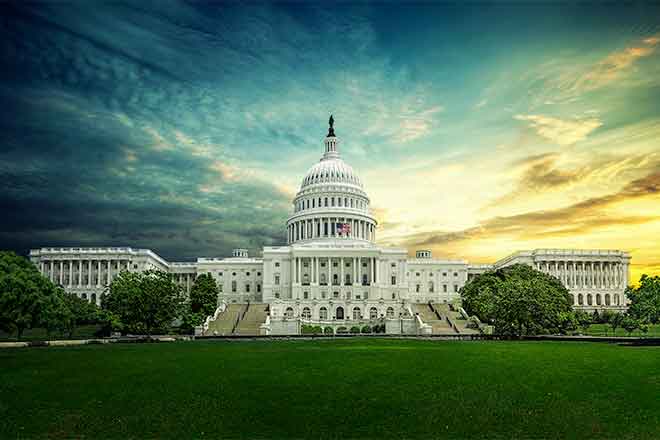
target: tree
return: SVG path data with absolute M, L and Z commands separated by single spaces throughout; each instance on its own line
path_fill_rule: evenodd
M 204 318 L 214 313 L 217 307 L 219 290 L 214 278 L 209 274 L 202 274 L 197 277 L 191 289 L 190 296 L 190 306 L 193 313 L 197 314 L 201 314 Z
M 655 324 L 660 322 L 660 276 L 649 276 L 645 274 L 640 277 L 639 287 L 627 287 L 626 294 L 630 302 L 628 311 L 630 315 L 638 319 L 642 322 Z
M 461 293 L 464 308 L 468 313 L 477 315 L 483 322 L 494 324 L 496 333 L 504 335 L 528 335 L 548 333 L 556 333 L 562 331 L 562 321 L 571 310 L 571 298 L 569 292 L 557 278 L 538 271 L 527 265 L 518 264 L 480 274 L 462 288 Z
M 624 316 L 620 313 L 613 313 L 610 318 L 609 320 L 609 324 L 612 328 L 614 336 L 615 334 L 616 336 L 616 328 L 621 327 L 624 319 Z
M 171 275 L 162 271 L 151 270 L 141 273 L 123 271 L 112 282 L 109 289 L 109 294 L 104 297 L 102 306 L 117 319 L 121 330 L 127 332 L 150 335 L 155 332 L 166 330 L 181 311 L 183 300 L 182 290 L 172 279 Z
M 575 316 L 579 326 L 582 330 L 583 333 L 585 333 L 593 321 L 591 315 L 586 312 L 582 310 L 578 310 L 575 312 Z
M 0 329 L 10 333 L 17 332 L 18 338 L 22 336 L 24 330 L 39 325 L 44 319 L 44 310 L 48 307 L 54 306 L 57 301 L 51 297 L 56 294 L 56 288 L 49 280 L 41 275 L 37 269 L 30 261 L 11 252 L 0 252 Z
M 41 315 L 40 314 L 39 325 L 45 327 L 49 336 L 54 331 L 64 332 L 67 331 L 71 335 L 75 327 L 76 317 L 73 311 L 68 306 L 67 299 L 76 295 L 67 294 L 61 287 L 56 287 L 52 294 L 45 297 Z
M 632 316 L 628 314 L 626 314 L 623 318 L 621 324 L 621 326 L 625 329 L 628 334 L 629 335 L 635 330 L 640 328 L 641 324 L 639 319 L 637 319 Z

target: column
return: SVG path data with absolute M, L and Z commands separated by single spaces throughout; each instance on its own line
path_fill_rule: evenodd
M 353 257 L 352 259 L 353 277 L 353 284 L 354 286 L 357 285 L 358 280 L 357 269 L 357 257 Z
M 110 259 L 109 261 L 108 259 L 107 272 L 107 280 L 108 286 L 112 281 L 112 259 Z
M 345 285 L 344 280 L 344 258 L 342 257 L 340 257 L 340 278 L 339 282 L 340 286 L 344 286 Z
M 356 259 L 357 261 L 357 278 L 356 278 L 360 284 L 361 285 L 361 263 L 361 257 L 358 256 Z
M 319 264 L 320 262 L 318 257 L 315 257 L 315 277 L 317 285 L 319 284 L 319 280 L 320 270 L 319 268 L 320 264 Z
M 63 281 L 63 262 L 61 259 L 59 262 L 59 278 L 58 276 L 59 281 L 59 285 L 62 285 Z
M 82 286 L 82 260 L 78 260 L 78 275 L 77 286 L 80 287 Z
M 87 287 L 91 287 L 91 283 L 92 277 L 91 275 L 92 271 L 92 265 L 91 260 L 88 260 L 88 272 L 87 283 Z
M 329 256 L 327 259 L 327 285 L 330 286 L 331 284 L 331 259 Z
M 297 275 L 296 280 L 297 284 L 300 284 L 301 282 L 301 265 L 302 259 L 301 257 L 297 257 L 296 260 L 296 269 Z
M 377 258 L 378 257 L 374 257 L 374 279 L 377 285 L 379 282 L 379 273 L 378 266 L 379 262 Z

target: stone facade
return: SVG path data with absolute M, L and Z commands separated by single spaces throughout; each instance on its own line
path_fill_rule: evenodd
M 90 248 L 43 248 L 30 251 L 30 258 L 43 274 L 71 293 L 98 303 L 112 279 L 122 270 L 137 271 L 156 269 L 170 272 L 187 293 L 197 275 L 206 273 L 214 277 L 220 289 L 219 302 L 231 303 L 264 302 L 270 305 L 269 324 L 273 334 L 298 332 L 301 323 L 358 325 L 385 319 L 389 328 L 405 332 L 413 320 L 411 303 L 451 303 L 458 299 L 461 287 L 477 274 L 521 262 L 559 278 L 570 290 L 576 307 L 586 309 L 605 309 L 624 310 L 627 304 L 624 292 L 628 282 L 629 254 L 621 251 L 575 250 L 535 250 L 518 252 L 491 265 L 471 264 L 464 260 L 434 259 L 429 250 L 420 250 L 410 259 L 406 249 L 380 247 L 376 245 L 377 222 L 370 210 L 370 201 L 357 174 L 341 159 L 338 149 L 339 142 L 332 127 L 324 141 L 325 151 L 319 162 L 309 169 L 292 204 L 292 213 L 285 223 L 286 246 L 265 247 L 261 258 L 250 257 L 246 249 L 236 249 L 229 258 L 198 258 L 196 262 L 168 262 L 150 250 L 125 247 Z

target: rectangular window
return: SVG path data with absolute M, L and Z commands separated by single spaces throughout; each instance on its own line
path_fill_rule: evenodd
M 279 262 L 275 262 L 275 267 L 280 267 L 280 263 Z
M 223 291 L 223 286 L 224 285 L 220 284 L 218 286 L 218 290 L 221 294 Z
M 443 286 L 443 292 L 446 293 L 447 291 L 447 286 L 445 283 Z
M 232 292 L 236 292 L 237 290 L 237 285 L 236 281 L 232 281 Z
M 279 285 L 280 283 L 280 277 L 279 275 L 275 275 L 274 283 L 275 285 Z
M 392 285 L 396 285 L 396 276 L 393 275 L 391 278 L 391 283 Z
M 250 284 L 246 284 L 245 287 L 246 292 L 250 292 Z
M 454 285 L 454 292 L 457 293 L 458 291 L 458 285 Z
M 257 292 L 261 292 L 261 284 L 257 284 L 256 286 Z

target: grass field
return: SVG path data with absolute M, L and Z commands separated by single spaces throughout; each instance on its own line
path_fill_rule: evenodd
M 612 330 L 611 326 L 608 324 L 591 324 L 587 330 L 584 334 L 595 336 L 628 336 L 655 337 L 660 337 L 660 325 L 658 324 L 648 326 L 648 332 L 644 333 L 640 331 L 635 331 L 629 334 L 622 328 L 617 328 L 615 334 Z
M 189 342 L 0 350 L 0 438 L 32 437 L 151 438 L 229 437 L 258 438 L 310 437 L 315 438 L 476 438 L 549 437 L 633 439 L 660 438 L 660 347 L 625 347 L 608 344 L 569 342 L 467 342 L 367 339 L 295 341 Z

